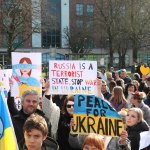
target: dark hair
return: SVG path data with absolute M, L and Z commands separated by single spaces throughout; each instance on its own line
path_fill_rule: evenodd
M 139 81 L 140 77 L 140 74 L 138 73 L 134 73 L 133 76 L 136 78 L 134 79 Z
M 65 114 L 69 115 L 67 110 L 66 106 L 69 100 L 70 101 L 74 102 L 74 95 L 68 95 L 64 101 L 64 103 L 62 109 L 62 113 Z
M 134 93 L 137 89 L 137 87 L 132 83 L 128 83 L 125 88 L 125 92 L 123 93 L 125 93 L 125 97 L 129 96 L 128 95 L 128 88 L 132 86 L 134 86 Z
M 120 78 L 116 80 L 116 82 L 117 86 L 121 86 L 123 90 L 123 93 L 125 89 L 124 80 Z

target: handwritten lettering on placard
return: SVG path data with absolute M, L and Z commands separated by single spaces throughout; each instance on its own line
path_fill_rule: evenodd
M 86 134 L 91 133 L 93 132 L 101 135 L 110 136 L 119 136 L 122 131 L 123 129 L 124 131 L 124 125 L 121 116 L 105 101 L 100 98 L 97 97 L 92 95 L 77 95 L 75 96 L 74 113 L 73 117 L 75 125 L 76 126 L 72 126 L 71 129 L 71 133 L 76 134 Z
M 50 61 L 49 64 L 49 70 L 50 88 L 50 92 L 53 94 L 88 94 L 90 95 L 95 94 L 96 85 L 97 67 L 97 62 L 95 61 Z

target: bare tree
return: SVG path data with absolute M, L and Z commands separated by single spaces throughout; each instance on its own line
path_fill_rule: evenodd
M 125 16 L 123 21 L 125 25 L 124 28 L 125 29 L 124 32 L 127 33 L 128 33 L 129 39 L 130 39 L 133 52 L 133 57 L 134 61 L 137 61 L 137 53 L 140 48 L 147 43 L 148 40 L 150 36 L 150 8 L 150 1 L 148 0 L 127 0 L 124 6 L 125 6 Z
M 72 53 L 81 54 L 82 57 L 85 53 L 89 53 L 93 47 L 94 45 L 93 37 L 94 27 L 93 17 L 86 16 L 82 16 L 82 20 L 80 16 L 80 20 L 74 20 L 74 23 L 72 23 L 69 29 L 67 27 L 64 31 L 65 35 L 64 37 L 67 41 L 67 46 L 71 49 Z
M 0 3 L 0 13 L 1 23 L 1 27 L 0 29 L 3 36 L 3 38 L 6 42 L 7 50 L 9 58 L 10 61 L 11 59 L 11 52 L 15 51 L 15 50 L 23 44 L 28 43 L 27 47 L 31 47 L 31 43 L 28 41 L 31 41 L 31 37 L 32 33 L 40 33 L 41 31 L 41 20 L 40 22 L 41 14 L 41 0 L 10 0 L 4 1 L 6 0 L 1 0 Z
M 116 26 L 118 19 L 118 17 L 120 13 L 120 1 L 116 0 L 95 0 L 96 14 L 95 20 L 97 20 L 97 24 L 103 31 L 104 34 L 102 36 L 106 37 L 103 39 L 107 39 L 108 41 L 109 57 L 110 58 L 109 61 L 108 67 L 113 66 L 113 58 L 114 50 L 113 46 L 115 41 L 115 38 L 118 33 L 118 30 L 116 30 Z
M 122 1 L 118 0 L 95 0 L 96 8 L 97 15 L 96 16 L 97 23 L 103 31 L 104 33 L 102 36 L 106 37 L 103 39 L 108 39 L 109 56 L 110 56 L 109 64 L 113 65 L 113 53 L 117 50 L 120 57 L 120 62 L 122 61 L 121 65 L 124 65 L 125 54 L 126 54 L 127 49 L 131 48 L 133 51 L 133 57 L 135 62 L 137 59 L 137 53 L 140 48 L 144 45 L 149 45 L 150 26 L 150 1 L 148 0 L 126 0 Z

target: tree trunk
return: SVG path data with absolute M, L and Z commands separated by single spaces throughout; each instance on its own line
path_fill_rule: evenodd
M 136 62 L 137 62 L 137 54 L 138 48 L 137 43 L 135 37 L 132 41 L 132 45 L 133 55 L 133 61 Z
M 109 68 L 113 66 L 113 52 L 114 54 L 113 49 L 113 39 L 111 33 L 110 28 L 108 29 L 109 43 L 109 55 L 110 57 L 108 65 L 108 69 L 111 69 Z
M 9 35 L 8 38 L 8 46 L 7 50 L 8 54 L 8 58 L 9 58 L 7 63 L 8 63 L 9 66 L 11 63 L 11 53 L 13 49 L 13 34 L 7 34 Z

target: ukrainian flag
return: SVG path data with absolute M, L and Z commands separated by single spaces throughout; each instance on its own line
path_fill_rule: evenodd
M 0 150 L 18 150 L 18 148 L 15 135 L 14 132 L 11 120 L 9 113 L 8 108 L 4 100 L 4 97 L 1 91 L 0 92 Z

